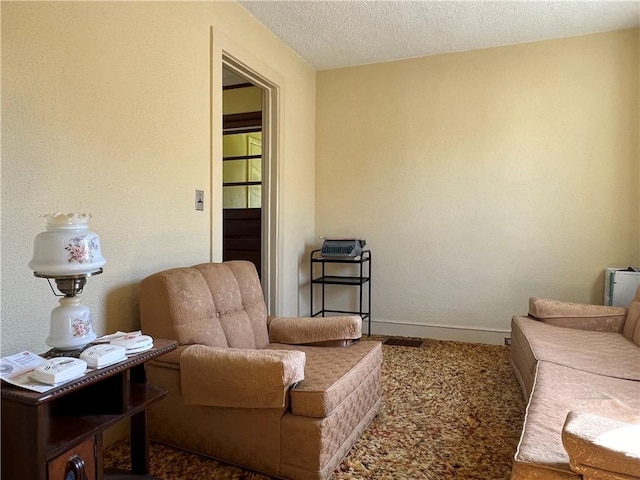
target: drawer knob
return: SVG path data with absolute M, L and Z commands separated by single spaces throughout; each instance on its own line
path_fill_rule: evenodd
M 64 480 L 87 480 L 85 469 L 85 462 L 77 455 L 73 455 L 75 456 L 70 457 L 67 463 Z

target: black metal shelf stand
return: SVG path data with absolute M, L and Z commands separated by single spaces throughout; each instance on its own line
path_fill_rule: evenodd
M 371 250 L 364 250 L 360 256 L 356 257 L 322 256 L 321 249 L 311 251 L 310 257 L 310 313 L 311 317 L 320 316 L 324 317 L 328 314 L 358 314 L 363 321 L 367 320 L 367 335 L 371 336 Z M 327 309 L 325 299 L 325 285 L 354 286 L 358 287 L 358 311 L 351 311 Z M 325 264 L 348 264 L 358 266 L 358 275 L 326 275 Z M 321 285 L 321 309 L 314 312 L 314 285 Z M 321 275 L 315 278 L 314 265 L 321 264 Z M 364 292 L 366 288 L 367 309 L 364 311 Z

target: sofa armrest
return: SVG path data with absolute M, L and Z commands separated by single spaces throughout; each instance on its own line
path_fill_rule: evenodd
M 318 317 L 270 317 L 268 321 L 269 338 L 272 343 L 278 343 L 298 345 L 318 345 L 345 342 L 359 339 L 362 335 L 362 320 L 360 316 L 353 315 L 316 318 Z
M 180 360 L 182 395 L 184 403 L 188 405 L 203 405 L 221 407 L 252 408 L 281 408 L 287 405 L 287 393 L 290 386 L 304 379 L 304 370 L 307 356 L 301 351 L 282 351 L 263 349 L 241 349 L 210 347 L 202 345 L 193 345 L 183 350 Z
M 620 307 L 616 307 L 565 302 L 535 297 L 530 297 L 529 302 L 529 315 L 546 323 L 558 326 L 586 330 L 621 333 L 623 328 L 627 309 Z
M 562 432 L 562 441 L 570 459 L 570 468 L 574 471 L 583 475 L 587 478 L 629 478 L 638 478 L 640 471 L 640 424 L 631 424 L 586 413 L 571 411 L 567 417 Z

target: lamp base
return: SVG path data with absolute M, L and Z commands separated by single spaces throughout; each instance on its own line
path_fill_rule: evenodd
M 41 354 L 42 357 L 48 359 L 59 357 L 68 357 L 79 358 L 81 353 L 89 346 L 84 346 L 77 349 L 71 350 L 64 350 L 56 348 L 52 348 L 43 354 Z
M 64 296 L 59 301 L 60 305 L 52 310 L 51 314 L 50 329 L 46 342 L 50 346 L 62 350 L 75 350 L 80 348 L 95 340 L 96 336 L 95 332 L 93 331 L 90 310 L 87 306 L 80 304 L 80 300 L 79 296 Z

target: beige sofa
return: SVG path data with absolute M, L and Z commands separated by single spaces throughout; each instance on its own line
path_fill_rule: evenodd
M 141 330 L 155 337 L 174 339 L 180 343 L 178 349 L 149 364 L 147 371 L 150 382 L 164 386 L 169 392 L 166 398 L 149 410 L 149 431 L 152 439 L 200 453 L 276 477 L 298 480 L 329 478 L 378 411 L 381 403 L 381 373 L 382 351 L 380 342 L 357 341 L 361 336 L 361 319 L 357 316 L 322 318 L 268 318 L 261 287 L 255 268 L 251 262 L 231 261 L 168 270 L 151 275 L 140 283 Z
M 536 298 L 530 298 L 529 317 L 513 316 L 511 329 L 512 349 L 511 365 L 528 402 L 521 438 L 514 458 L 512 476 L 513 480 L 530 479 L 640 479 L 640 287 L 629 309 L 591 305 L 575 304 Z

